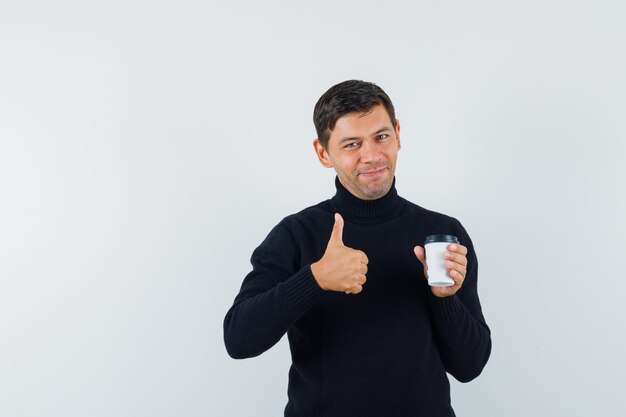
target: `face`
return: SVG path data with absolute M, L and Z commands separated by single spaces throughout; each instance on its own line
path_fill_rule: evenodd
M 400 125 L 398 121 L 395 129 L 386 110 L 382 105 L 377 105 L 364 113 L 354 112 L 346 114 L 338 119 L 331 133 L 326 150 L 317 139 L 313 142 L 318 157 L 323 166 L 334 168 L 341 184 L 355 196 L 364 200 L 372 200 L 384 196 L 391 188 L 395 172 L 397 154 L 400 148 Z

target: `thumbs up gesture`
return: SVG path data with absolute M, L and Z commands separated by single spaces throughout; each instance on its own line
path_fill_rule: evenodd
M 318 284 L 323 290 L 340 291 L 350 294 L 359 294 L 362 290 L 362 285 L 366 282 L 366 278 L 368 259 L 364 252 L 347 247 L 343 243 L 343 233 L 344 221 L 340 214 L 336 213 L 334 226 L 323 257 L 317 262 L 311 264 L 312 273 Z

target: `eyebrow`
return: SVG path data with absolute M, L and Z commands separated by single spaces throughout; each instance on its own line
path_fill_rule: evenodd
M 383 127 L 374 132 L 375 133 L 370 134 L 370 136 L 375 136 L 381 133 L 386 132 L 390 132 L 392 129 L 388 127 Z M 341 139 L 340 139 L 338 143 L 340 145 L 341 145 L 346 142 L 361 139 L 358 137 L 345 137 Z

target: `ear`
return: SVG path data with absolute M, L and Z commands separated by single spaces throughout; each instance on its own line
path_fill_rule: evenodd
M 317 156 L 320 162 L 323 166 L 327 168 L 331 168 L 333 166 L 329 156 L 328 151 L 324 148 L 318 138 L 313 141 L 313 145 Z
M 396 139 L 398 147 L 398 151 L 401 147 L 400 136 L 400 122 L 397 118 L 396 121 L 396 129 L 395 127 L 396 133 Z

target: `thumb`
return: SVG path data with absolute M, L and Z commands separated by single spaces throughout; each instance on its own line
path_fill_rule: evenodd
M 343 233 L 344 221 L 339 213 L 335 213 L 335 223 L 334 223 L 329 243 L 333 243 L 343 245 Z
M 424 268 L 425 269 L 426 269 L 426 265 L 424 248 L 420 246 L 415 246 L 414 248 L 414 252 L 419 261 L 421 262 Z

